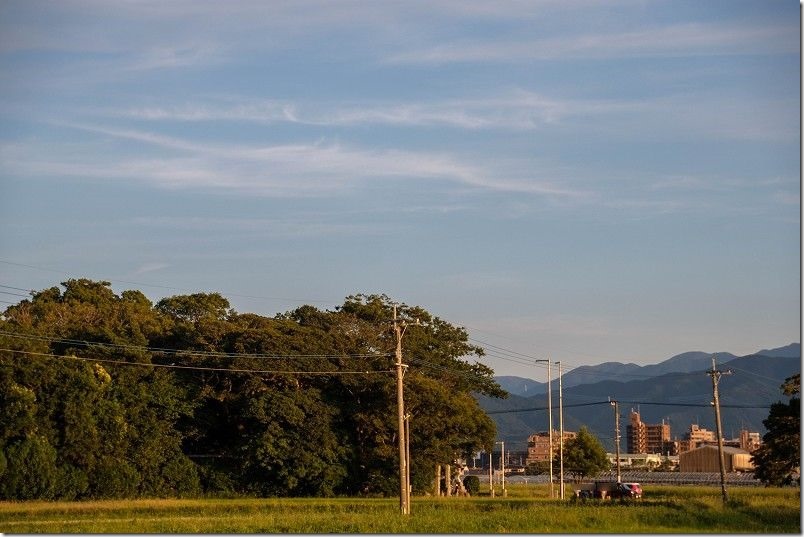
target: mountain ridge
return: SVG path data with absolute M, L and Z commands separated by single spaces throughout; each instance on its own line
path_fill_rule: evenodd
M 711 431 L 715 428 L 711 403 L 712 395 L 711 380 L 706 373 L 711 367 L 711 353 L 685 365 L 683 359 L 674 365 L 685 368 L 700 363 L 698 370 L 666 372 L 656 376 L 607 378 L 591 383 L 567 387 L 563 386 L 564 430 L 576 431 L 584 425 L 598 437 L 610 451 L 614 446 L 613 435 L 614 418 L 609 398 L 620 401 L 621 448 L 625 449 L 625 430 L 631 410 L 639 412 L 642 422 L 652 424 L 664 422 L 671 424 L 671 438 L 679 440 L 694 422 Z M 763 420 L 767 418 L 770 405 L 785 398 L 780 387 L 785 378 L 801 371 L 800 344 L 794 344 L 717 362 L 718 369 L 731 369 L 733 374 L 723 377 L 720 385 L 724 436 L 732 439 L 742 428 L 764 433 Z M 495 421 L 499 437 L 512 451 L 526 451 L 527 436 L 548 429 L 546 393 L 542 392 L 524 396 L 513 393 L 505 400 L 476 396 L 480 405 Z M 553 428 L 558 428 L 557 414 L 558 396 L 554 389 Z M 729 353 L 716 353 L 717 357 L 734 356 Z
M 708 353 L 701 351 L 688 351 L 673 356 L 659 363 L 641 366 L 633 363 L 607 362 L 591 366 L 580 366 L 567 371 L 562 378 L 563 387 L 567 388 L 607 380 L 615 380 L 656 377 L 668 373 L 690 372 L 710 368 L 712 356 L 715 356 L 720 365 L 739 357 L 729 352 Z M 530 396 L 547 393 L 547 383 L 530 378 L 515 376 L 494 376 L 495 380 L 509 393 L 521 396 Z M 801 344 L 795 342 L 782 347 L 761 350 L 746 356 L 801 357 Z M 557 389 L 557 380 L 553 378 L 553 389 Z

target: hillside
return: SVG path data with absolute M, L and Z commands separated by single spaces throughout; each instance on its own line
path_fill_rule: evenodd
M 669 373 L 690 372 L 710 368 L 712 356 L 716 357 L 718 363 L 722 364 L 738 357 L 734 354 L 726 352 L 708 353 L 697 351 L 692 351 L 676 355 L 659 363 L 642 366 L 633 363 L 607 362 L 591 366 L 579 366 L 565 373 L 563 377 L 563 384 L 565 388 L 609 380 L 647 379 Z M 546 394 L 546 382 L 517 376 L 499 376 L 494 379 L 510 393 L 522 396 L 531 396 L 539 394 Z M 775 357 L 801 357 L 801 347 L 799 343 L 792 343 L 787 346 L 759 351 L 753 354 Z M 553 388 L 557 390 L 557 380 L 554 380 Z
M 670 422 L 672 438 L 681 438 L 693 422 L 714 431 L 714 413 L 710 405 L 712 397 L 711 378 L 705 373 L 711 366 L 711 357 L 708 365 L 695 371 L 667 373 L 653 377 L 628 380 L 607 380 L 564 388 L 564 421 L 566 430 L 577 430 L 583 424 L 594 432 L 609 449 L 613 449 L 614 419 L 612 407 L 607 402 L 610 398 L 620 400 L 621 424 L 621 450 L 626 448 L 624 435 L 629 413 L 632 408 L 639 411 L 643 422 L 650 423 Z M 764 433 L 762 422 L 767 416 L 770 404 L 784 398 L 779 388 L 785 378 L 801 371 L 800 357 L 770 356 L 762 354 L 755 354 L 718 363 L 719 370 L 732 369 L 732 374 L 721 379 L 720 385 L 724 436 L 731 437 L 738 435 L 741 428 Z M 507 400 L 492 400 L 482 397 L 478 398 L 481 407 L 488 412 L 498 426 L 498 436 L 513 450 L 525 450 L 527 435 L 540 430 L 547 430 L 547 402 L 544 393 L 529 397 L 513 396 Z M 554 393 L 554 427 L 558 428 L 558 394 Z

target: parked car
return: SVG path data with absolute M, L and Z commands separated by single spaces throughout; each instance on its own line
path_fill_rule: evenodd
M 642 489 L 640 483 L 620 483 L 622 489 L 622 493 L 624 497 L 638 498 L 642 498 Z
M 574 490 L 576 498 L 585 499 L 597 498 L 602 499 L 636 499 L 642 497 L 642 489 L 640 483 L 621 483 L 610 481 L 599 481 L 592 483 L 579 483 Z

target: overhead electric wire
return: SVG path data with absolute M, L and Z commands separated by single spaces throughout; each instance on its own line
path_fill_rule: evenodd
M 118 344 L 61 338 L 31 334 L 21 334 L 0 330 L 0 336 L 40 342 L 50 342 L 87 347 L 95 347 L 156 353 L 173 354 L 187 354 L 215 358 L 256 358 L 279 359 L 314 358 L 325 359 L 348 358 L 380 358 L 392 356 L 389 354 L 280 354 L 258 353 L 233 353 L 185 349 L 165 348 L 133 345 L 129 344 Z
M 30 295 L 25 295 L 17 293 L 5 291 L 0 291 L 0 295 L 1 294 L 13 296 L 28 298 L 30 298 Z
M 21 291 L 34 292 L 31 290 L 18 287 L 11 286 L 5 285 L 0 284 L 0 287 L 3 288 L 12 289 Z M 27 297 L 31 295 L 23 295 Z
M 317 303 L 330 304 L 338 302 L 333 300 L 309 299 L 302 300 L 279 297 L 260 296 L 223 292 L 220 293 L 230 297 L 245 298 L 263 300 L 292 302 L 304 304 L 311 303 Z M 126 284 L 177 291 L 190 292 L 199 292 L 196 290 L 166 285 L 150 284 L 118 279 L 107 279 L 109 282 Z M 60 270 L 50 269 L 0 259 L 0 263 L 15 266 L 34 269 L 46 272 L 51 272 L 71 276 L 69 272 Z
M 74 360 L 131 366 L 206 371 L 238 373 L 281 374 L 316 375 L 346 375 L 391 373 L 391 370 L 376 370 L 348 371 L 344 370 L 336 371 L 300 371 L 278 370 L 263 370 L 228 368 L 219 368 L 170 364 L 160 364 L 146 363 L 84 357 L 80 357 L 72 355 L 59 355 L 12 349 L 0 348 L 0 352 L 6 352 L 43 357 Z
M 671 403 L 643 401 L 630 401 L 618 400 L 619 403 L 649 406 L 666 406 L 689 407 L 711 408 L 712 405 L 708 403 Z M 517 409 L 510 409 L 491 411 L 485 412 L 489 415 L 548 410 L 548 407 L 542 406 Z M 745 405 L 727 404 L 720 404 L 721 408 L 750 409 L 766 409 L 771 408 L 768 406 Z M 569 408 L 600 405 L 611 405 L 611 401 L 595 401 L 597 402 L 582 403 L 563 405 L 563 408 Z

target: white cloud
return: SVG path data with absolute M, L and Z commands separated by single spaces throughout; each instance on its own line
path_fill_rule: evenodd
M 724 23 L 686 23 L 663 26 L 654 26 L 637 31 L 620 31 L 531 39 L 481 41 L 477 40 L 458 41 L 390 55 L 384 60 L 388 63 L 435 64 L 458 62 L 517 62 L 523 60 L 577 59 L 581 58 L 602 59 L 630 57 L 693 56 L 781 53 L 790 54 L 798 53 L 798 26 L 794 24 L 761 26 Z
M 179 151 L 182 155 L 129 157 L 108 155 L 89 142 L 76 154 L 49 147 L 26 144 L 10 144 L 0 149 L 0 157 L 7 165 L 7 170 L 16 174 L 105 178 L 121 178 L 142 181 L 164 188 L 205 188 L 224 189 L 234 193 L 270 196 L 320 196 L 357 186 L 367 181 L 377 181 L 388 178 L 443 181 L 481 189 L 565 197 L 580 197 L 588 194 L 533 175 L 501 177 L 499 173 L 443 153 L 396 150 L 373 150 L 333 143 L 287 144 L 265 146 L 203 143 L 131 129 L 121 129 L 95 125 L 61 123 L 61 125 L 99 134 L 106 138 L 132 140 L 167 150 Z

